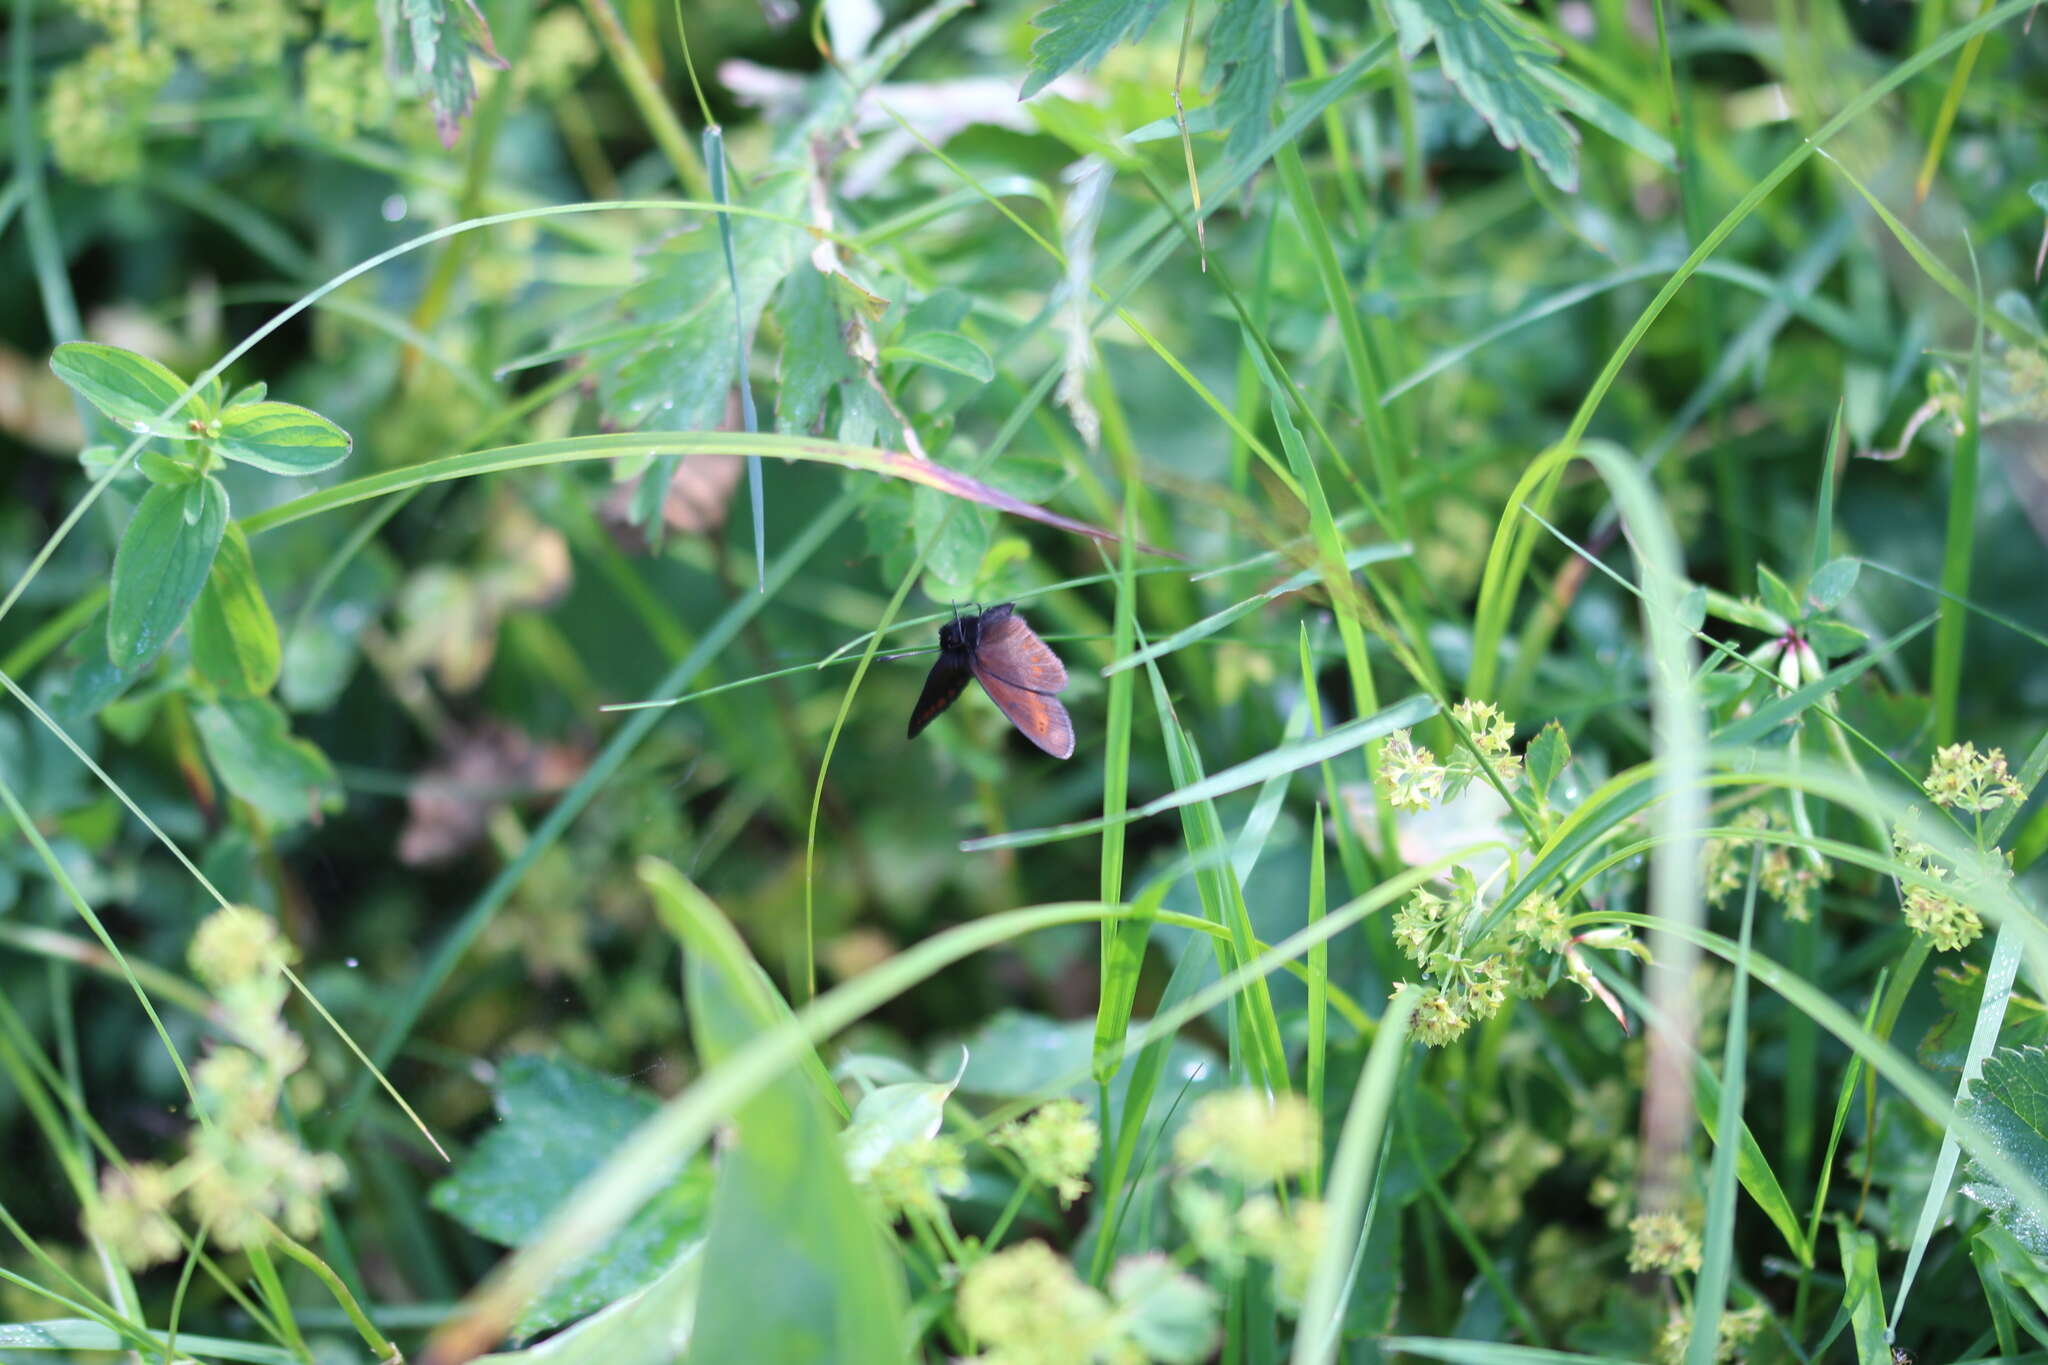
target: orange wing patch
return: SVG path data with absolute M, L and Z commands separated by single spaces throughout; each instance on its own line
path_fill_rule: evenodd
M 1076 746 L 1070 716 L 1056 697 L 1017 686 L 996 675 L 977 657 L 973 670 L 984 689 L 1003 713 L 1024 735 L 1045 752 L 1061 760 L 1071 757 Z M 1034 643 L 1050 657 L 1050 651 L 1032 636 Z M 1059 685 L 1065 685 L 1064 669 L 1060 668 Z M 1052 658 L 1052 664 L 1058 668 L 1058 659 Z
M 1035 692 L 1056 693 L 1065 689 L 1069 681 L 1067 671 L 1053 650 L 1037 637 L 1022 617 L 1013 613 L 991 627 L 985 628 L 978 641 L 978 652 L 983 663 L 1001 679 Z

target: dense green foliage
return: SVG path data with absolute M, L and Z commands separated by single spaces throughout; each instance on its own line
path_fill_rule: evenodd
M 2044 329 L 2048 34 L 2023 1 L 1739 7 L 1592 0 L 1385 0 L 1385 4 L 788 0 L 14 0 L 0 362 L 0 1363 L 127 1350 L 158 1360 L 654 1362 L 1554 1360 L 2022 1360 L 2048 1353 L 2048 801 L 2048 334 Z M 979 687 L 906 741 L 940 623 L 1009 600 L 1064 659 L 1077 753 L 1064 763 L 1029 745 Z

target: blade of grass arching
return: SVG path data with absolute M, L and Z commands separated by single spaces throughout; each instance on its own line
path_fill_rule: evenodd
M 2010 921 L 1999 926 L 1955 1097 L 1960 1106 L 1972 1082 L 1981 1074 L 1984 1061 L 1996 1047 L 2022 956 L 2022 931 Z M 1960 1148 L 1955 1133 L 1945 1131 L 1934 1171 L 1908 1251 L 1892 1313 L 1892 1323 L 1902 1321 L 1907 1298 L 1948 1198 Z M 2048 735 L 2044 735 L 2023 763 L 2018 777 L 2024 789 L 2031 791 L 2048 771 Z M 2019 809 L 2019 802 L 2008 801 L 1993 811 L 1981 834 L 1984 848 L 1994 847 Z
M 1703 1261 L 1694 1289 L 1691 1333 L 1686 1348 L 1686 1365 L 1715 1365 L 1722 1317 L 1726 1307 L 1735 1234 L 1738 1142 L 1719 1141 L 1709 1171 L 1705 1224 L 1702 1233 Z M 1744 1130 L 1743 1109 L 1746 1088 L 1749 962 L 1762 849 L 1755 845 L 1746 888 L 1726 1027 L 1716 1131 L 1726 1136 Z
M 1771 194 L 1833 136 L 1877 104 L 1886 95 L 1980 33 L 1985 33 L 2030 9 L 2036 0 L 2006 0 L 1988 13 L 1945 34 L 1868 85 L 1774 166 L 1722 217 L 1660 289 L 1609 356 L 1555 448 L 1574 451 L 1629 357 L 1673 298 L 1698 269 Z M 1533 535 L 1519 532 L 1517 506 L 1524 500 L 1546 515 L 1562 471 L 1552 466 L 1536 496 L 1510 498 L 1488 554 L 1475 619 L 1470 694 L 1489 697 L 1496 686 L 1507 627 L 1535 542 Z
M 1883 1316 L 1881 1286 L 1878 1275 L 1876 1239 L 1868 1233 L 1843 1222 L 1838 1228 L 1839 1252 L 1845 1282 L 1843 1305 L 1853 1329 L 1857 1358 L 1864 1365 L 1893 1365 L 1890 1338 Z
M 1934 642 L 1930 685 L 1935 743 L 1940 746 L 1955 742 L 1968 617 L 1960 602 L 1970 591 L 1978 481 L 1984 330 L 1981 319 L 1975 333 L 1963 400 L 1963 429 L 1955 441 L 1951 463 L 1941 585 L 1943 592 Z
M 535 1292 L 617 1230 L 665 1180 L 673 1162 L 699 1151 L 725 1117 L 817 1044 L 963 959 L 1039 931 L 1130 913 L 1123 907 L 1066 903 L 1003 911 L 933 934 L 883 963 L 822 993 L 789 1020 L 757 1035 L 647 1119 L 557 1210 L 546 1226 L 494 1270 L 428 1345 L 426 1353 L 442 1365 L 460 1365 L 496 1341 Z M 1244 967 L 1190 994 L 1184 1002 L 1158 1011 L 1127 1043 L 1134 1051 L 1166 1038 L 1303 953 L 1407 897 L 1426 880 L 1482 851 L 1476 843 L 1451 850 L 1431 863 L 1399 873 L 1280 942 Z M 1053 1080 L 1047 1093 L 1088 1082 L 1088 1066 Z
M 1814 515 L 1814 523 L 1808 560 L 1808 575 L 1816 573 L 1833 557 L 1832 542 L 1832 527 L 1837 502 L 1838 470 L 1842 455 L 1847 403 L 1845 399 L 1839 400 L 1826 445 Z
M 53 344 L 78 339 L 84 332 L 70 283 L 62 245 L 51 213 L 43 173 L 43 149 L 37 121 L 36 100 L 37 84 L 30 64 L 34 47 L 34 0 L 15 0 L 9 47 L 9 103 L 15 183 L 21 187 L 28 252 L 41 303 L 44 322 Z M 75 392 L 69 396 L 87 437 L 101 428 L 97 412 Z
M 1274 215 L 1269 212 L 1265 216 L 1249 303 L 1255 325 L 1262 329 L 1269 325 L 1272 264 L 1277 233 Z M 1248 429 L 1257 419 L 1262 403 L 1262 390 L 1252 363 L 1249 343 L 1241 340 L 1236 360 L 1233 388 L 1234 410 L 1241 424 Z M 1230 484 L 1232 491 L 1242 496 L 1247 492 L 1250 470 L 1251 446 L 1233 431 L 1230 448 Z
M 1408 1024 L 1421 992 L 1413 984 L 1404 987 L 1387 1007 L 1361 1073 L 1332 1162 L 1325 1235 L 1311 1273 L 1296 1331 L 1292 1356 L 1293 1365 L 1328 1365 L 1343 1337 L 1343 1320 L 1352 1263 L 1372 1232 L 1366 1204 L 1376 1195 L 1385 1166 L 1383 1156 L 1396 1086 L 1409 1043 Z
M 1394 1336 L 1381 1339 L 1380 1346 L 1389 1354 L 1411 1354 L 1456 1365 L 1642 1365 L 1639 1361 L 1480 1341 Z
M 735 378 L 740 395 L 744 431 L 751 433 L 758 432 L 758 416 L 749 377 L 745 314 L 735 256 L 732 219 L 722 212 L 717 219 L 734 309 L 736 369 Z M 759 456 L 748 458 L 747 468 L 758 590 L 766 591 L 765 541 L 765 500 Z M 729 202 L 725 154 L 721 128 L 713 122 L 703 130 L 703 161 L 709 177 L 711 198 L 722 206 Z
M 378 1069 L 388 1067 L 428 1004 L 537 859 L 558 840 L 598 791 L 662 718 L 661 710 L 637 712 L 615 732 L 579 779 L 546 814 L 516 858 L 505 866 L 444 936 L 411 985 L 385 1015 L 386 1025 L 368 1054 Z M 859 495 L 847 490 L 821 511 L 777 558 L 764 591 L 735 600 L 699 640 L 695 648 L 656 685 L 659 692 L 673 694 L 718 657 L 738 632 L 851 513 Z M 366 1074 L 359 1074 L 339 1106 L 327 1139 L 332 1146 L 339 1148 L 362 1116 L 372 1082 Z
M 1319 943 L 1309 950 L 1308 960 L 1307 1034 L 1304 1061 L 1304 1093 L 1313 1114 L 1324 1114 L 1326 1070 L 1329 976 L 1327 943 Z M 1312 926 L 1324 919 L 1327 912 L 1326 877 L 1326 851 L 1322 805 L 1318 804 L 1314 810 L 1307 915 L 1307 923 Z M 1313 1162 L 1304 1180 L 1305 1194 L 1315 1198 L 1321 1191 L 1321 1165 Z
M 1436 704 L 1429 698 L 1417 696 L 1392 705 L 1374 715 L 1330 729 L 1319 737 L 1311 735 L 1205 777 L 1196 771 L 1192 779 L 1150 802 L 1128 810 L 1120 819 L 1125 823 L 1210 802 L 1215 798 L 1264 783 L 1275 775 L 1296 771 L 1348 753 L 1397 730 L 1418 724 L 1437 713 Z M 1097 833 L 1109 823 L 1100 817 L 1053 826 L 1010 832 L 961 841 L 963 853 L 1036 845 Z
M 2000 1149 L 1982 1123 L 1955 1112 L 1948 1097 L 1925 1074 L 1914 1060 L 1862 1025 L 1823 991 L 1773 961 L 1751 951 L 1751 975 L 1794 1007 L 1812 1014 L 1822 1027 L 1866 1061 L 1872 1069 L 1929 1119 L 1961 1133 L 1965 1150 L 1985 1167 L 1990 1177 L 2004 1184 L 2023 1210 L 2035 1216 L 2048 1209 L 2048 1195 L 2037 1176 Z M 1738 954 L 1737 945 L 1723 936 L 1699 929 L 1687 929 L 1684 935 L 1696 945 L 1731 963 Z M 1615 911 L 1606 917 L 1617 923 L 1648 927 L 1650 917 Z

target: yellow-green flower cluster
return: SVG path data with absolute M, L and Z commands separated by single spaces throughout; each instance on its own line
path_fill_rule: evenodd
M 1668 1274 L 1699 1271 L 1703 1252 L 1699 1236 L 1683 1217 L 1674 1212 L 1663 1211 L 1636 1215 L 1628 1224 L 1631 1240 L 1629 1267 L 1636 1272 L 1658 1271 Z
M 99 1197 L 86 1214 L 86 1228 L 138 1269 L 173 1257 L 181 1250 L 171 1209 L 180 1198 L 214 1243 L 234 1251 L 263 1241 L 273 1223 L 295 1238 L 311 1238 L 319 1229 L 321 1196 L 344 1181 L 346 1168 L 333 1154 L 309 1152 L 275 1123 L 283 1083 L 307 1060 L 304 1047 L 281 1020 L 291 948 L 268 915 L 248 907 L 230 905 L 202 920 L 187 951 L 194 973 L 215 992 L 225 1024 L 241 1045 L 215 1048 L 193 1071 L 196 1118 L 184 1158 L 169 1166 L 142 1164 L 104 1175 Z
M 1569 917 L 1563 907 L 1552 896 L 1536 893 L 1528 896 L 1516 907 L 1513 917 L 1514 932 L 1519 937 L 1546 951 L 1561 952 L 1570 941 Z
M 1722 1365 L 1729 1365 L 1745 1359 L 1748 1345 L 1760 1332 L 1767 1321 L 1765 1308 L 1760 1304 L 1741 1309 L 1725 1311 L 1720 1317 L 1714 1359 Z M 1687 1357 L 1692 1325 L 1691 1315 L 1675 1312 L 1667 1321 L 1659 1336 L 1655 1350 L 1657 1365 L 1680 1365 Z
M 1922 789 L 1937 804 L 1947 808 L 1972 813 L 1989 812 L 2010 801 L 2024 800 L 2025 790 L 2009 771 L 2003 750 L 1996 748 L 1980 754 L 1972 743 L 1965 742 L 1942 747 L 1938 750 Z
M 972 1265 L 962 1277 L 956 1304 L 960 1323 L 984 1350 L 982 1365 L 1075 1365 L 1098 1360 L 1119 1341 L 1108 1297 L 1080 1280 L 1067 1263 L 1042 1241 L 1031 1241 L 1000 1251 Z
M 1018 1156 L 1030 1178 L 1055 1190 L 1063 1206 L 1070 1204 L 1089 1188 L 1085 1175 L 1091 1168 L 1100 1146 L 1099 1130 L 1078 1101 L 1063 1098 L 1044 1105 L 1022 1120 L 1005 1125 L 992 1136 L 992 1144 L 1008 1148 Z
M 389 121 L 395 109 L 395 98 L 381 61 L 370 47 L 321 42 L 306 49 L 302 67 L 303 109 L 310 124 L 320 136 L 339 142 L 353 137 L 360 128 L 379 126 Z
M 1498 1124 L 1476 1149 L 1473 1158 L 1460 1173 L 1455 1202 L 1459 1211 L 1477 1231 L 1488 1234 L 1501 1233 L 1521 1222 L 1525 1194 L 1539 1177 L 1564 1160 L 1564 1149 L 1525 1122 L 1509 1121 Z
M 1512 785 L 1522 775 L 1522 759 L 1511 751 L 1511 743 L 1516 727 L 1493 703 L 1467 699 L 1451 707 L 1451 715 L 1470 736 L 1474 746 L 1503 785 Z M 1454 783 L 1460 775 L 1461 764 L 1471 770 L 1465 777 L 1466 782 L 1480 773 L 1479 765 L 1468 756 L 1461 754 L 1449 764 Z
M 218 74 L 246 66 L 272 68 L 282 60 L 286 44 L 302 32 L 305 20 L 299 6 L 287 0 L 152 0 L 148 10 L 151 40 L 189 55 L 200 71 Z
M 966 1192 L 967 1182 L 964 1153 L 956 1141 L 941 1136 L 900 1142 L 877 1160 L 862 1182 L 871 1190 L 891 1216 L 913 1214 L 935 1220 L 944 1216 L 942 1197 L 958 1197 Z
M 1982 923 L 1975 911 L 1956 898 L 1922 885 L 1903 884 L 1903 914 L 1911 930 L 1930 940 L 1938 951 L 1957 951 L 1982 935 Z M 1893 830 L 1893 850 L 1899 862 L 1936 881 L 1948 881 L 1950 869 L 1939 861 L 1934 850 L 1915 836 L 1913 826 L 1919 812 L 1909 808 L 1906 821 Z
M 1811 918 L 1815 895 L 1832 878 L 1832 865 L 1808 851 L 1774 841 L 1766 846 L 1758 863 L 1760 888 L 1784 907 L 1788 919 L 1801 923 Z M 1719 905 L 1744 885 L 1750 871 L 1749 847 L 1757 841 L 1740 835 L 1707 840 L 1701 852 L 1705 897 L 1710 904 Z M 1779 811 L 1753 804 L 1737 814 L 1731 823 L 1738 828 L 1758 831 L 1791 829 L 1791 822 Z
M 1296 1199 L 1284 1209 L 1271 1195 L 1259 1195 L 1247 1200 L 1239 1212 L 1238 1224 L 1247 1250 L 1272 1265 L 1274 1295 L 1284 1310 L 1299 1312 L 1314 1266 L 1322 1247 L 1327 1227 L 1326 1207 L 1320 1200 Z
M 1175 1155 L 1185 1167 L 1205 1167 L 1252 1187 L 1269 1185 L 1302 1174 L 1320 1163 L 1321 1151 L 1318 1115 L 1305 1099 L 1290 1092 L 1273 1098 L 1258 1090 L 1242 1089 L 1206 1095 L 1197 1103 L 1175 1140 Z
M 1517 971 L 1516 963 L 1504 956 L 1488 956 L 1474 960 L 1438 953 L 1432 966 L 1439 979 L 1424 992 L 1411 1019 L 1411 1029 L 1418 1040 L 1429 1046 L 1443 1046 L 1462 1036 L 1473 1023 L 1484 1021 L 1497 1013 L 1508 997 L 1508 985 Z M 1407 984 L 1397 983 L 1394 995 Z
M 44 106 L 44 127 L 55 163 L 71 176 L 91 183 L 110 183 L 133 178 L 141 172 L 143 153 L 143 133 L 150 103 L 172 73 L 173 63 L 166 49 L 118 37 L 88 48 L 78 60 L 57 71 L 51 79 Z
M 1446 772 L 1429 747 L 1414 744 L 1410 730 L 1395 731 L 1383 742 L 1377 778 L 1384 799 L 1397 811 L 1421 811 L 1429 809 L 1445 797 Z

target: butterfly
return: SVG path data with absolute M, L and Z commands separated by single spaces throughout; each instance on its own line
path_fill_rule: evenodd
M 979 614 L 958 617 L 939 628 L 940 654 L 929 674 L 909 721 L 908 736 L 913 738 L 960 696 L 970 676 L 975 677 L 1011 723 L 1044 752 L 1064 760 L 1074 753 L 1075 741 L 1070 717 L 1056 695 L 1069 684 L 1063 663 L 1014 610 L 1014 603 L 1000 603 Z

